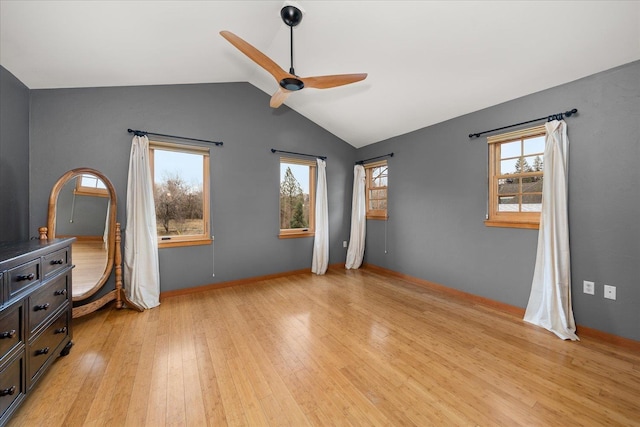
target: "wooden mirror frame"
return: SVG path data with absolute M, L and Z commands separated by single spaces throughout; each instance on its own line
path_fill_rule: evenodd
M 120 224 L 116 222 L 117 210 L 117 198 L 115 188 L 109 179 L 102 173 L 94 169 L 82 167 L 70 170 L 60 177 L 53 187 L 49 198 L 47 227 L 39 228 L 40 239 L 52 239 L 56 237 L 57 200 L 62 188 L 72 180 L 83 174 L 92 174 L 101 180 L 107 188 L 110 202 L 109 207 L 109 217 L 108 221 L 109 227 L 107 241 L 107 264 L 101 277 L 91 289 L 78 296 L 72 296 L 72 302 L 87 300 L 96 293 L 104 286 L 114 269 L 116 274 L 115 281 L 115 289 L 93 302 L 73 308 L 73 318 L 91 313 L 111 301 L 116 300 L 116 308 L 122 308 L 124 302 L 129 307 L 141 312 L 143 309 L 128 299 L 124 291 L 122 277 L 121 239 Z
M 104 272 L 92 288 L 80 295 L 72 297 L 73 302 L 82 301 L 92 296 L 102 288 L 110 276 L 114 266 L 116 217 L 117 213 L 117 198 L 115 188 L 108 178 L 98 171 L 90 168 L 78 168 L 69 171 L 60 177 L 53 187 L 49 199 L 48 211 L 47 232 L 48 237 L 52 239 L 56 237 L 57 201 L 60 193 L 64 186 L 76 178 L 84 174 L 90 174 L 95 176 L 101 180 L 107 188 L 109 200 L 109 209 L 107 247 L 107 261 Z

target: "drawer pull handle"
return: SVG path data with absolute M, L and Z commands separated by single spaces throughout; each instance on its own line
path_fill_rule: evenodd
M 66 289 L 59 289 L 61 290 L 57 290 L 54 292 L 54 296 L 66 295 L 67 291 Z
M 54 334 L 66 333 L 67 331 L 67 327 L 63 327 L 61 328 L 55 329 Z
M 16 390 L 16 386 L 12 386 L 9 388 L 0 390 L 0 397 L 3 396 L 12 395 L 14 394 Z
M 35 277 L 36 276 L 32 273 L 31 273 L 27 275 L 18 275 L 16 280 L 18 281 L 22 281 L 26 280 L 30 281 L 34 279 Z
M 37 356 L 40 355 L 44 355 L 48 354 L 49 350 L 49 347 L 44 347 L 46 348 L 39 349 L 35 351 L 35 355 Z
M 48 309 L 50 305 L 49 303 L 47 303 L 43 304 L 34 306 L 34 311 L 46 310 Z
M 64 263 L 63 259 L 59 259 L 57 260 L 51 260 L 50 263 L 52 265 L 60 265 Z
M 0 339 L 5 339 L 9 338 L 10 339 L 16 336 L 16 331 L 14 328 L 13 330 L 7 331 L 0 333 Z

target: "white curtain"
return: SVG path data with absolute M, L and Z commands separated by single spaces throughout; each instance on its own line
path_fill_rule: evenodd
M 363 165 L 355 165 L 354 170 L 354 178 L 352 204 L 351 224 L 349 245 L 348 247 L 345 266 L 346 269 L 356 269 L 361 266 L 363 259 L 365 247 L 366 225 L 365 186 L 365 170 Z
M 318 157 L 317 162 L 317 187 L 316 191 L 315 232 L 314 244 L 312 262 L 312 272 L 320 275 L 325 274 L 328 267 L 329 253 L 328 207 L 327 198 L 326 169 L 326 162 Z
M 149 142 L 146 136 L 141 137 L 135 136 L 132 142 L 127 189 L 126 220 L 124 255 L 124 279 L 131 301 L 147 309 L 159 306 L 160 285 L 156 221 L 153 193 L 153 183 L 149 161 Z
M 544 174 L 542 202 L 536 260 L 530 296 L 524 317 L 525 321 L 543 327 L 552 332 L 562 339 L 578 340 L 571 302 L 571 281 L 568 212 L 568 143 L 566 122 L 554 120 L 545 124 L 547 132 L 544 155 Z
M 103 247 L 106 251 L 107 247 L 109 234 L 110 204 L 110 200 L 107 204 L 106 214 L 105 223 L 103 234 Z

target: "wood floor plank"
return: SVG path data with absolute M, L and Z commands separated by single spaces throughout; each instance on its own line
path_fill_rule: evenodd
M 58 359 L 9 422 L 9 426 L 173 426 L 300 426 L 351 425 L 355 426 L 496 425 L 585 425 L 640 426 L 640 354 L 588 337 L 579 342 L 564 342 L 542 329 L 523 322 L 520 317 L 412 284 L 380 272 L 331 270 L 324 276 L 301 274 L 163 299 L 160 307 L 140 313 L 108 307 L 74 321 L 74 345 L 69 356 Z

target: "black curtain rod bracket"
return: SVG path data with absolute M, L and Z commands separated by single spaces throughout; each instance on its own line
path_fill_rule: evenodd
M 328 159 L 326 158 L 328 157 L 324 156 L 308 154 L 293 152 L 288 151 L 278 150 L 271 148 L 271 152 L 274 153 L 283 153 L 301 156 L 311 157 L 318 158 L 324 160 Z
M 186 137 L 171 135 L 156 133 L 146 131 L 138 130 L 127 129 L 128 133 L 132 133 L 136 136 L 142 137 L 143 136 L 152 135 L 170 138 L 180 139 L 184 140 L 202 142 L 214 144 L 217 146 L 222 146 L 223 142 L 200 139 Z
M 575 108 L 562 113 L 552 114 L 551 115 L 535 119 L 523 122 L 502 127 L 482 132 L 469 134 L 469 138 L 479 137 L 484 134 L 489 133 L 496 131 L 518 126 L 539 121 L 544 120 L 550 121 L 557 120 L 561 120 L 565 117 L 570 117 L 579 111 Z
M 394 155 L 394 153 L 392 152 L 384 155 L 378 156 L 372 158 L 361 160 L 355 162 L 356 166 L 358 164 L 362 165 L 366 162 L 386 157 L 393 157 Z

